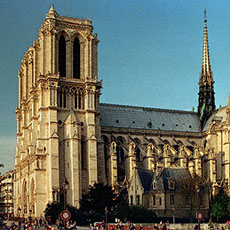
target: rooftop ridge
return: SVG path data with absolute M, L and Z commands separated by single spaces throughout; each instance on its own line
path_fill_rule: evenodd
M 144 110 L 148 111 L 152 111 L 167 112 L 177 113 L 186 114 L 192 114 L 197 115 L 198 113 L 196 112 L 183 110 L 167 109 L 156 108 L 146 107 L 137 106 L 125 105 L 114 104 L 106 103 L 100 103 L 100 105 L 107 106 L 117 107 L 130 108 L 135 108 Z

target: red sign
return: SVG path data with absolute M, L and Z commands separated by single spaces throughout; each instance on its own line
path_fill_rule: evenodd
M 68 221 L 70 219 L 71 215 L 69 211 L 67 210 L 65 210 L 61 212 L 60 216 L 63 221 Z
M 204 217 L 202 212 L 198 211 L 197 211 L 196 215 L 196 219 L 200 221 L 201 219 L 202 221 Z

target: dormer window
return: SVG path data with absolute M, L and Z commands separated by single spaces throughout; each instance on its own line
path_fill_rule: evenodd
M 157 182 L 155 181 L 153 181 L 153 186 L 152 184 L 153 190 L 155 190 L 157 189 Z
M 175 188 L 175 182 L 171 177 L 168 181 L 168 186 L 170 190 L 174 190 Z

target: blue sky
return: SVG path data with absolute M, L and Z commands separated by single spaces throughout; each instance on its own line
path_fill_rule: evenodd
M 204 7 L 207 7 L 208 33 L 211 63 L 215 84 L 216 107 L 227 105 L 230 82 L 230 0 L 191 0 L 72 0 L 0 0 L 0 66 L 1 76 L 0 93 L 1 99 L 0 104 L 1 108 L 0 117 L 0 163 L 5 163 L 5 168 L 0 170 L 2 173 L 13 168 L 16 139 L 16 132 L 15 109 L 17 105 L 17 73 L 20 66 L 20 62 L 29 46 L 33 45 L 33 40 L 37 39 L 37 33 L 52 3 L 57 12 L 62 15 L 84 18 L 89 18 L 93 21 L 94 29 L 100 41 L 99 46 L 99 69 L 98 73 L 99 79 L 103 79 L 103 87 L 101 101 L 107 103 L 185 110 L 192 110 L 192 106 L 197 108 L 198 94 L 198 83 L 202 60 L 203 32 L 203 15 Z

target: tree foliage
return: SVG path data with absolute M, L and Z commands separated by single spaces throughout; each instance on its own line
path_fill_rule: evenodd
M 126 203 L 124 202 L 120 202 L 116 207 L 113 213 L 114 220 L 116 218 L 118 218 L 124 221 L 128 220 L 132 222 L 139 223 L 152 223 L 156 217 L 156 216 L 155 212 L 152 211 L 145 208 L 141 206 L 130 206 Z
M 111 186 L 105 185 L 101 183 L 96 183 L 92 186 L 90 186 L 88 192 L 82 196 L 82 198 L 80 201 L 80 207 L 78 210 L 74 207 L 67 205 L 67 210 L 69 210 L 71 214 L 71 219 L 75 220 L 78 225 L 85 225 L 96 221 L 100 221 L 105 220 L 107 215 L 109 221 L 113 223 L 116 217 L 122 220 L 127 220 L 138 223 L 139 222 L 153 222 L 154 218 L 156 217 L 155 213 L 143 207 L 139 206 L 129 206 L 127 202 L 125 194 L 128 191 L 121 193 L 118 197 L 114 192 Z M 54 223 L 59 216 L 63 208 L 63 203 L 52 203 L 47 205 L 45 212 L 45 217 Z
M 84 194 L 80 202 L 80 210 L 87 212 L 91 214 L 95 214 L 104 215 L 105 213 L 105 209 L 107 206 L 107 210 L 110 211 L 112 207 L 114 207 L 116 203 L 116 196 L 114 192 L 111 187 L 112 186 L 106 185 L 101 184 L 103 183 L 94 183 L 94 185 L 90 187 L 88 193 Z
M 48 203 L 46 208 L 44 212 L 45 214 L 45 218 L 49 221 L 53 223 L 57 222 L 56 221 L 59 217 L 61 213 L 64 209 L 64 204 L 62 203 L 56 202 L 52 202 L 54 203 Z M 71 219 L 76 220 L 78 215 L 77 212 L 77 208 L 73 207 L 74 206 L 67 205 L 66 209 L 71 213 Z
M 217 218 L 217 222 L 219 218 L 226 218 L 230 213 L 230 198 L 224 191 L 220 191 L 214 198 L 211 205 L 211 213 L 213 217 Z

